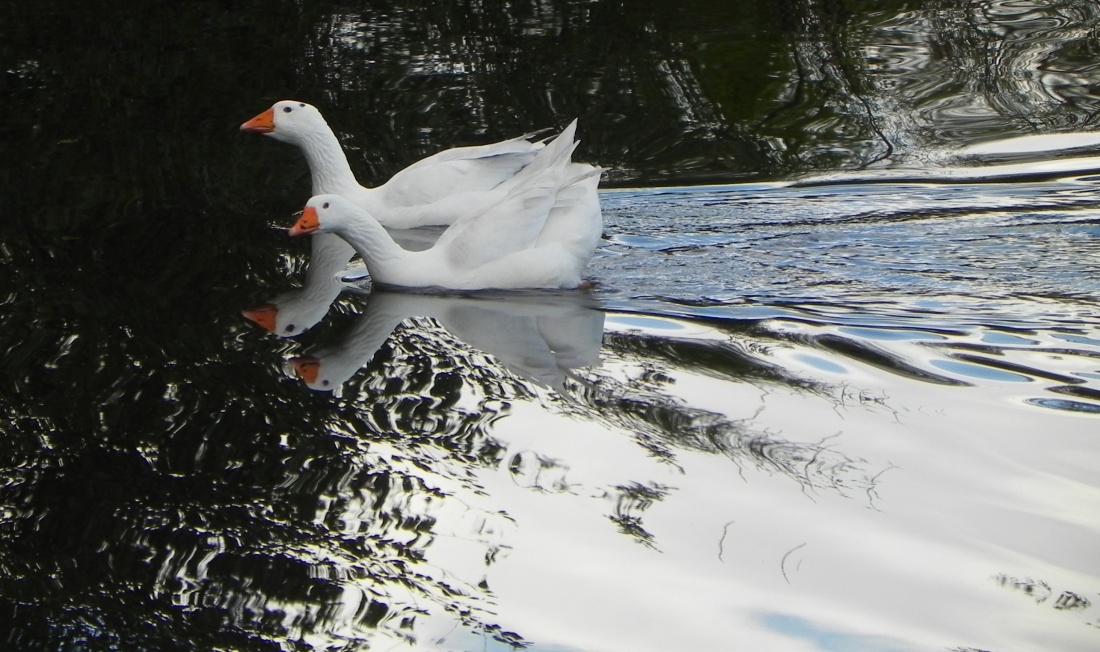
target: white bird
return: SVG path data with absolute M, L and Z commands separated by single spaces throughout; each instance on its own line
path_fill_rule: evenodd
M 576 124 L 575 119 L 554 141 L 539 152 L 534 161 L 500 188 L 500 200 L 485 209 L 466 213 L 447 229 L 430 249 L 410 252 L 400 247 L 372 214 L 340 196 L 329 194 L 312 197 L 289 234 L 334 233 L 348 241 L 362 257 L 375 284 L 400 288 L 433 288 L 459 290 L 542 288 L 574 289 L 582 286 L 581 273 L 594 251 L 602 232 L 602 216 L 597 189 L 601 168 L 571 162 Z
M 380 187 L 366 188 L 357 181 L 337 137 L 316 107 L 303 102 L 283 100 L 240 126 L 242 131 L 262 134 L 300 147 L 307 161 L 312 175 L 312 195 L 337 194 L 373 215 L 383 226 L 393 229 L 407 229 L 431 225 L 448 225 L 464 214 L 496 202 L 500 198 L 491 192 L 533 161 L 543 144 L 532 140 L 541 131 L 492 144 L 448 149 L 423 159 L 398 172 Z

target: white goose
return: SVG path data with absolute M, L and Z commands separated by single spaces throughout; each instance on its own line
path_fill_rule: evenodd
M 443 233 L 433 247 L 422 251 L 409 251 L 400 247 L 372 214 L 338 195 L 313 196 L 289 234 L 334 233 L 348 241 L 363 259 L 375 284 L 400 288 L 433 288 L 459 290 L 542 288 L 574 289 L 582 286 L 581 273 L 595 249 L 602 232 L 602 218 L 597 189 L 601 168 L 571 162 L 576 124 L 575 120 L 549 145 L 540 151 L 534 161 L 503 185 L 504 197 L 484 210 L 467 212 Z
M 384 184 L 375 188 L 366 188 L 357 182 L 338 139 L 317 108 L 304 102 L 283 100 L 240 126 L 242 131 L 262 134 L 299 146 L 306 159 L 312 175 L 312 194 L 337 194 L 372 214 L 383 226 L 393 229 L 407 229 L 430 225 L 447 225 L 466 212 L 482 208 L 499 200 L 499 193 L 492 192 L 532 161 L 543 144 L 530 141 L 538 132 L 488 145 L 448 149 L 421 160 L 398 172 Z

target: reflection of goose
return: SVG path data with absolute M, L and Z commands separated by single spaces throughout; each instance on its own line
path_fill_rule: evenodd
M 337 138 L 319 111 L 311 105 L 294 101 L 280 101 L 267 110 L 241 125 L 241 130 L 265 135 L 299 146 L 309 164 L 313 183 L 313 194 L 338 194 L 371 214 L 387 228 L 412 228 L 417 226 L 450 224 L 462 214 L 496 201 L 498 197 L 492 191 L 532 161 L 543 144 L 531 141 L 532 134 L 488 145 L 448 149 L 421 160 L 398 172 L 384 184 L 375 188 L 366 188 L 358 184 Z
M 506 184 L 509 192 L 502 200 L 483 211 L 466 214 L 445 231 L 434 246 L 424 251 L 410 252 L 400 247 L 371 215 L 336 195 L 320 195 L 310 199 L 302 216 L 290 231 L 291 235 L 325 232 L 336 233 L 356 247 L 375 282 L 395 287 L 433 287 L 451 289 L 577 288 L 581 285 L 581 274 L 602 234 L 602 219 L 597 191 L 600 169 L 571 162 L 576 120 L 562 134 L 540 152 L 533 162 Z
M 347 287 L 336 275 L 342 276 L 348 259 L 347 250 L 342 240 L 334 238 L 323 240 L 315 244 L 303 287 L 299 289 L 283 293 L 267 303 L 242 312 L 244 316 L 275 334 L 284 337 L 296 336 L 310 329 L 326 315 L 330 306 L 340 292 Z
M 362 367 L 369 363 L 377 351 L 401 322 L 414 317 L 431 317 L 455 337 L 474 348 L 491 355 L 515 374 L 540 385 L 560 388 L 569 370 L 597 364 L 602 341 L 604 314 L 590 305 L 590 299 L 584 294 L 522 294 L 466 296 L 438 296 L 374 291 L 370 296 L 363 316 L 340 343 L 315 350 L 309 355 L 293 359 L 291 365 L 313 390 L 336 390 Z

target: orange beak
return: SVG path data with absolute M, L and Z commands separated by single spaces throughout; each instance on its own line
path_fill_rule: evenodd
M 278 309 L 274 304 L 264 304 L 252 309 L 242 311 L 242 315 L 246 318 L 264 328 L 270 332 L 275 332 Z
M 311 207 L 306 207 L 298 221 L 289 229 L 289 235 L 296 236 L 311 234 L 319 229 L 319 219 L 315 209 Z
M 273 107 L 269 109 L 242 124 L 240 128 L 241 131 L 264 134 L 272 133 L 275 129 L 274 120 L 274 112 Z
M 290 359 L 289 363 L 299 377 L 308 384 L 312 385 L 316 382 L 321 364 L 320 360 L 312 356 L 301 356 Z

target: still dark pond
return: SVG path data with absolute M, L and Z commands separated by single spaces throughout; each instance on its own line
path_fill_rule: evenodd
M 1092 0 L 662 2 L 568 1 L 147 3 L 37 1 L 0 8 L 2 231 L 0 235 L 0 643 L 4 650 L 509 650 L 609 652 L 662 650 L 1081 651 L 1100 649 L 1100 56 L 1100 9 Z M 578 159 L 604 166 L 604 238 L 587 270 L 591 292 L 383 293 L 285 233 L 311 192 L 308 169 L 296 148 L 237 131 L 240 123 L 285 97 L 317 104 L 337 132 L 360 181 L 375 185 L 414 160 L 450 146 L 487 143 L 580 118 Z M 279 306 L 272 333 L 241 315 L 261 303 Z

